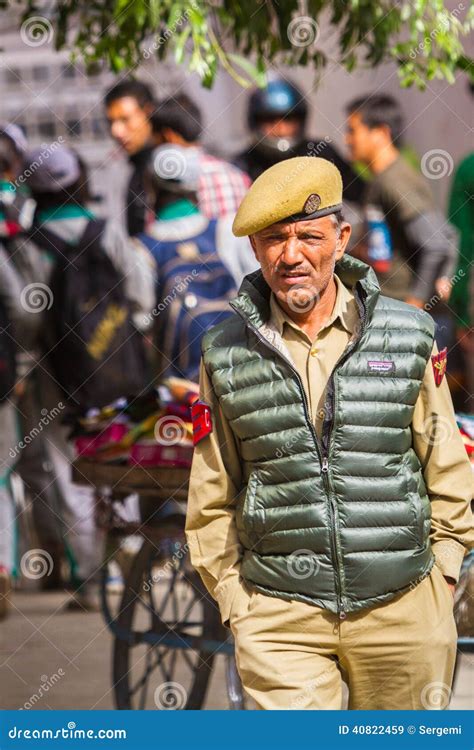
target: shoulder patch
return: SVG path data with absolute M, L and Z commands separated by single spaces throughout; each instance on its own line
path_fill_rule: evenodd
M 205 437 L 212 432 L 212 423 L 211 410 L 209 405 L 199 400 L 194 402 L 191 408 L 191 415 L 193 427 L 193 444 L 195 445 L 201 441 Z
M 447 346 L 439 352 L 439 353 L 435 355 L 431 355 L 431 359 L 436 386 L 440 385 L 444 376 L 446 372 L 447 364 Z

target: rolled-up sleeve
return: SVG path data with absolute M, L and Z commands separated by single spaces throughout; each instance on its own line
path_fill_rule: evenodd
M 200 399 L 210 406 L 213 429 L 211 433 L 204 438 L 195 446 L 191 471 L 185 531 L 193 567 L 197 570 L 210 594 L 217 600 L 223 624 L 227 623 L 233 598 L 239 586 L 239 568 L 243 550 L 239 542 L 235 520 L 235 501 L 241 485 L 241 470 L 238 447 L 235 437 L 223 413 L 202 360 L 200 370 Z
M 412 424 L 413 446 L 422 466 L 424 478 L 431 504 L 432 523 L 430 536 L 436 563 L 444 575 L 457 581 L 465 552 L 474 546 L 474 537 L 472 521 L 471 502 L 473 495 L 473 474 L 456 421 L 449 388 L 445 376 L 438 387 L 435 382 L 431 360 L 427 366 L 419 395 L 415 407 Z M 433 354 L 438 352 L 435 344 Z

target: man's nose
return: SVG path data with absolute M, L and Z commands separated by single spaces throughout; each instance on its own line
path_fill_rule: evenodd
M 301 251 L 301 243 L 297 237 L 292 236 L 287 238 L 285 242 L 283 252 L 281 256 L 281 262 L 288 265 L 295 265 L 302 262 L 304 260 L 304 256 Z
M 123 128 L 121 123 L 117 121 L 116 121 L 111 124 L 110 130 L 112 137 L 117 139 L 121 137 L 123 133 Z

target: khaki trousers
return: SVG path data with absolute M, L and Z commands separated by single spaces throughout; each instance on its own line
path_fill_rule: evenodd
M 342 679 L 349 687 L 349 709 L 444 709 L 449 703 L 455 661 L 457 634 L 453 613 L 453 596 L 439 568 L 435 564 L 430 574 L 406 592 L 379 606 L 349 615 L 342 621 L 334 614 L 324 609 L 294 600 L 286 601 L 254 591 L 245 583 L 240 583 L 232 602 L 229 622 L 235 641 L 237 667 L 245 690 L 255 701 L 259 709 L 342 709 Z

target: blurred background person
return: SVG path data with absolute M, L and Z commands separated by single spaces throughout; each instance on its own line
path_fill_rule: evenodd
M 12 260 L 17 246 L 16 242 L 22 231 L 22 224 L 27 218 L 24 210 L 26 206 L 24 199 L 18 197 L 14 182 L 18 176 L 22 162 L 21 131 L 13 125 L 3 124 L 0 130 L 0 620 L 7 616 L 12 575 L 16 567 L 15 550 L 15 505 L 11 485 L 11 473 L 17 461 L 18 455 L 15 449 L 20 437 L 17 415 L 18 380 L 20 376 L 22 346 L 19 345 L 28 322 L 28 315 L 21 302 L 23 285 L 22 280 Z
M 146 175 L 149 202 L 154 205 L 155 219 L 138 238 L 153 255 L 157 268 L 156 308 L 154 312 L 154 340 L 156 344 L 155 372 L 158 377 L 171 375 L 197 381 L 200 361 L 200 341 L 206 330 L 232 313 L 228 303 L 235 295 L 244 275 L 256 269 L 256 260 L 247 238 L 234 238 L 231 229 L 233 216 L 210 220 L 200 211 L 198 194 L 201 165 L 199 150 L 176 144 L 162 144 L 153 152 Z
M 400 154 L 399 145 L 403 129 L 403 118 L 399 105 L 392 97 L 378 94 L 355 99 L 347 107 L 348 119 L 346 140 L 352 158 L 367 165 L 374 177 L 366 184 L 364 199 L 366 224 L 358 245 L 351 252 L 367 262 L 371 262 L 369 250 L 374 226 L 386 221 L 392 246 L 382 270 L 374 265 L 383 293 L 429 311 L 437 322 L 437 342 L 440 349 L 452 342 L 453 325 L 449 310 L 443 302 L 449 300 L 451 279 L 457 263 L 456 233 L 446 221 L 441 211 L 436 207 L 430 190 L 422 174 L 412 167 Z
M 166 143 L 171 145 L 175 144 L 188 149 L 193 148 L 198 156 L 199 168 L 198 196 L 200 212 L 209 218 L 218 218 L 229 215 L 234 216 L 251 182 L 247 174 L 228 162 L 209 154 L 201 144 L 203 126 L 202 121 L 202 114 L 198 106 L 185 93 L 158 102 L 151 118 L 154 138 L 157 145 Z
M 341 173 L 343 180 L 345 201 L 360 202 L 364 185 L 362 180 L 332 144 L 330 137 L 309 139 L 306 133 L 306 124 L 308 113 L 308 108 L 304 95 L 296 85 L 281 77 L 273 77 L 265 88 L 255 89 L 251 95 L 248 104 L 247 123 L 251 141 L 248 147 L 234 158 L 234 162 L 254 180 L 264 171 L 277 162 L 296 156 L 314 156 L 321 157 L 333 162 Z
M 28 235 L 33 220 L 35 205 L 25 186 L 21 170 L 27 147 L 27 143 L 20 129 L 11 123 L 0 128 L 0 168 L 2 179 L 0 186 L 0 240 L 2 247 L 1 271 L 4 295 L 8 295 L 7 300 L 15 336 L 16 346 L 15 429 L 6 431 L 4 438 L 13 441 L 11 466 L 15 463 L 15 471 L 22 479 L 26 493 L 31 500 L 32 518 L 37 544 L 49 555 L 52 562 L 52 573 L 41 581 L 42 588 L 59 588 L 62 584 L 61 571 L 66 553 L 60 519 L 60 487 L 52 464 L 49 460 L 45 435 L 38 428 L 41 418 L 41 395 L 38 389 L 38 370 L 35 364 L 40 360 L 39 343 L 43 319 L 34 303 L 30 304 L 35 294 L 39 294 L 50 274 L 50 262 L 47 256 L 35 247 Z M 33 439 L 17 444 L 26 435 L 35 435 Z
M 31 237 L 38 250 L 49 258 L 49 273 L 46 279 L 46 285 L 52 285 L 53 274 L 57 268 L 64 269 L 67 264 L 67 244 L 71 249 L 80 245 L 81 239 L 96 220 L 88 208 L 87 175 L 85 165 L 71 149 L 57 145 L 54 149 L 49 148 L 46 159 L 42 148 L 31 152 L 27 157 L 28 185 L 36 204 L 36 213 Z M 60 512 L 64 536 L 73 551 L 76 564 L 76 591 L 69 603 L 68 607 L 95 611 L 99 607 L 95 582 L 102 560 L 102 532 L 96 527 L 94 498 L 92 489 L 72 482 L 71 463 L 74 457 L 72 446 L 68 440 L 69 428 L 62 422 L 62 415 L 50 421 L 44 430 L 49 458 L 61 487 L 61 505 Z M 117 271 L 123 276 L 127 296 L 134 308 L 137 325 L 147 317 L 154 305 L 154 271 L 152 258 L 141 246 L 137 247 L 116 224 L 105 221 L 101 226 L 97 240 Z M 49 318 L 48 326 L 43 327 L 38 375 L 39 406 L 50 413 L 67 399 L 68 388 L 59 387 L 64 385 L 55 366 L 58 358 L 50 356 L 59 350 Z M 48 286 L 52 304 L 44 307 L 54 309 L 55 320 L 69 311 L 59 308 L 59 301 Z M 59 362 L 64 373 L 70 365 L 68 361 Z M 125 380 L 126 372 L 117 375 Z M 94 281 L 91 268 L 90 284 Z
M 116 84 L 105 94 L 104 101 L 106 115 L 111 135 L 127 155 L 132 170 L 125 199 L 126 203 L 126 224 L 128 232 L 131 236 L 137 235 L 144 230 L 147 207 L 143 187 L 143 173 L 153 147 L 152 130 L 150 118 L 154 108 L 154 100 L 151 88 L 139 80 L 127 79 Z
M 465 386 L 461 407 L 463 411 L 474 412 L 474 399 L 472 395 L 474 391 L 474 317 L 473 313 L 474 293 L 474 150 L 464 158 L 458 166 L 454 175 L 451 188 L 448 211 L 449 221 L 459 230 L 459 259 L 454 278 L 450 303 L 456 317 L 456 337 L 464 358 Z

